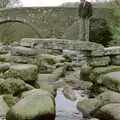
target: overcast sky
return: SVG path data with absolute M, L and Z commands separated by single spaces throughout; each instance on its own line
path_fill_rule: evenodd
M 21 1 L 24 7 L 25 6 L 29 6 L 27 7 L 34 6 L 56 6 L 60 5 L 65 2 L 79 2 L 79 0 L 21 0 Z M 93 2 L 95 0 L 92 0 Z M 91 1 L 89 0 L 86 1 Z M 101 1 L 103 0 L 98 0 Z

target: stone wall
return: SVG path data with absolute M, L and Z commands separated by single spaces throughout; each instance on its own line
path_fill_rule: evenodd
M 25 36 L 21 35 L 21 31 L 28 32 L 32 29 L 34 31 L 35 31 L 34 35 L 31 37 L 49 38 L 62 38 L 63 35 L 68 31 L 70 26 L 71 26 L 78 21 L 78 10 L 77 8 L 51 7 L 43 7 L 39 8 L 22 8 L 6 9 L 0 10 L 0 25 L 10 23 L 12 20 L 12 28 L 9 30 L 13 29 L 14 32 L 11 33 L 19 34 L 17 36 L 21 37 L 21 38 L 15 38 L 17 39 L 21 39 L 23 37 L 24 38 Z M 102 9 L 98 8 L 100 9 L 94 9 L 93 17 L 98 18 L 103 18 L 107 20 L 111 20 L 113 16 L 112 15 L 112 9 Z M 27 31 L 23 31 L 25 30 L 19 27 L 21 26 L 15 24 L 18 23 L 23 24 L 30 27 Z M 4 32 L 4 36 L 10 36 L 10 38 L 8 39 L 14 39 L 10 35 L 6 35 L 4 31 L 4 26 L 0 27 L 1 34 Z M 28 37 L 31 35 L 26 36 Z M 23 27 L 25 27 L 24 25 Z M 4 22 L 5 21 L 7 22 Z

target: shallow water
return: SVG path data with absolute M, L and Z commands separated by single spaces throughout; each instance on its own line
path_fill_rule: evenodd
M 84 95 L 84 97 L 82 93 L 83 91 L 74 90 L 75 95 L 77 96 L 77 100 L 76 101 L 72 101 L 68 99 L 65 97 L 64 96 L 62 93 L 62 88 L 59 88 L 57 92 L 56 101 L 56 119 L 54 120 L 81 120 L 83 119 L 82 114 L 82 113 L 77 110 L 76 105 L 78 101 L 82 100 L 87 98 L 87 95 Z

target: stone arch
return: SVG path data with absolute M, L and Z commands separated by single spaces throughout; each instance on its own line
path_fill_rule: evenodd
M 26 20 L 16 19 L 4 19 L 6 20 L 1 20 L 0 22 L 0 26 L 1 24 L 10 23 L 19 23 L 24 24 L 30 27 L 38 36 L 40 39 L 41 36 L 37 27 L 33 25 Z

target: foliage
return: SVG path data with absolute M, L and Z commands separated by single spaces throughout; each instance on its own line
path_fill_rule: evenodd
M 18 0 L 0 0 L 0 8 L 12 7 L 17 6 L 21 6 L 21 2 Z
M 93 42 L 99 43 L 105 46 L 108 46 L 109 43 L 112 39 L 112 34 L 106 20 L 105 19 L 101 19 L 93 18 L 90 20 L 90 41 Z
M 110 42 L 110 46 L 117 46 L 115 45 L 119 46 L 120 44 L 120 24 L 118 24 L 120 21 L 120 12 L 119 8 L 114 8 L 113 11 L 113 13 L 112 13 L 114 17 L 113 18 L 111 24 L 111 29 L 113 36 L 113 41 Z

